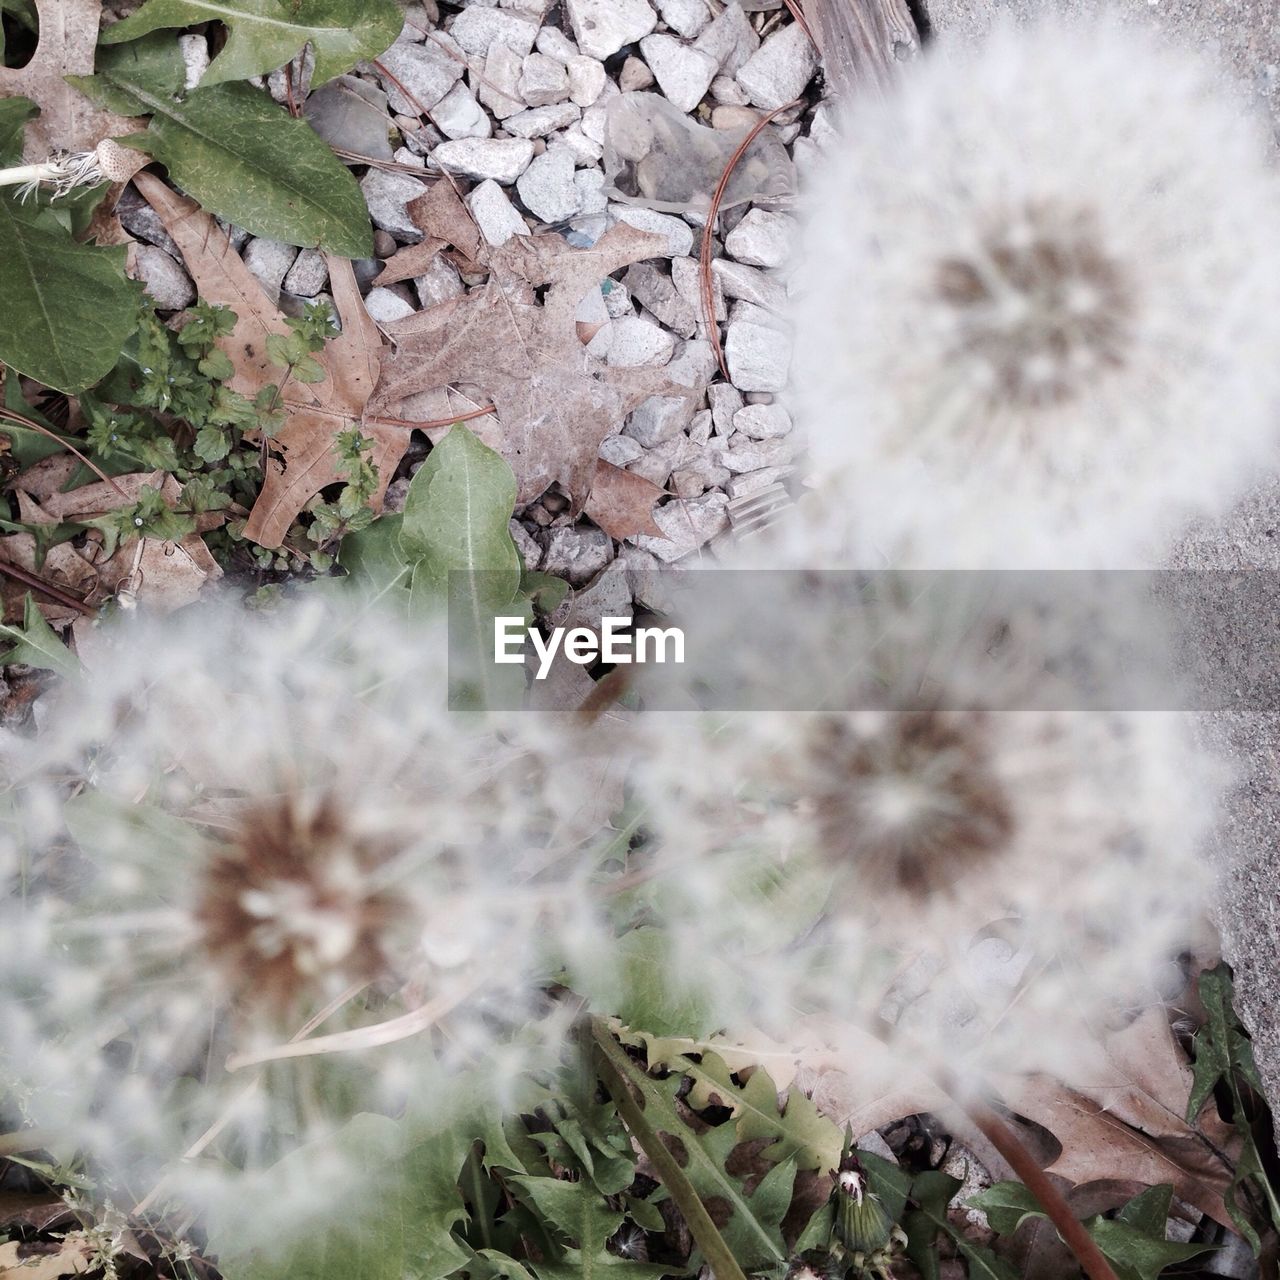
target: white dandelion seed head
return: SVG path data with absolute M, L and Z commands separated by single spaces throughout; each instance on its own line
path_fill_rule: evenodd
M 675 938 L 675 969 L 708 989 L 726 1024 L 786 1028 L 799 1013 L 819 1012 L 865 1026 L 885 1018 L 908 1044 L 938 1051 L 959 1076 L 1020 1069 L 1060 1071 L 1086 1043 L 1085 1030 L 1104 1023 L 1147 994 L 1150 980 L 1186 936 L 1209 891 L 1201 843 L 1209 831 L 1222 770 L 1195 746 L 1187 712 L 1079 710 L 1070 699 L 1046 696 L 1057 664 L 1031 662 L 1031 651 L 1055 639 L 1049 621 L 1034 614 L 1027 629 L 1013 619 L 1006 649 L 993 649 L 985 629 L 941 653 L 926 615 L 886 600 L 872 608 L 867 632 L 896 638 L 862 664 L 866 699 L 843 702 L 840 710 L 736 712 L 710 717 L 655 715 L 641 724 L 647 738 L 639 787 L 661 842 L 651 894 Z
M 571 787 L 533 788 L 519 748 L 480 717 L 447 711 L 443 637 L 374 613 L 307 601 L 263 616 L 203 607 L 158 622 L 132 618 L 115 629 L 90 678 L 54 710 L 42 735 L 4 757 L 19 820 L 24 875 L 9 877 L 0 915 L 7 943 L 0 958 L 0 1017 L 5 1058 L 32 1088 L 35 1118 L 67 1125 L 122 1178 L 154 1177 L 216 1123 L 226 1140 L 184 1164 L 170 1182 L 204 1196 L 221 1171 L 264 1164 L 358 1110 L 399 1109 L 427 1096 L 439 1101 L 467 1074 L 509 1091 L 513 1036 L 526 1071 L 557 1055 L 569 1015 L 546 999 L 561 920 L 582 916 L 578 868 L 554 840 Z M 227 1062 L 273 1052 L 295 1037 L 348 1033 L 352 1049 L 270 1062 L 257 1088 L 253 1066 L 229 1070 Z M 422 1035 L 381 1043 L 369 1030 L 420 1010 L 438 1010 Z M 230 1195 L 251 1185 L 237 1175 L 220 1194 Z
M 1280 241 L 1280 193 L 1262 128 L 1224 88 L 1217 70 L 1116 18 L 1096 14 L 1088 20 L 1045 17 L 1024 27 L 1000 26 L 976 47 L 942 41 L 903 73 L 888 100 L 855 104 L 834 160 L 813 177 L 796 295 L 795 405 L 811 450 L 816 494 L 792 533 L 808 563 L 870 567 L 1134 567 L 1151 562 L 1188 516 L 1221 512 L 1257 468 L 1276 462 L 1280 398 Z

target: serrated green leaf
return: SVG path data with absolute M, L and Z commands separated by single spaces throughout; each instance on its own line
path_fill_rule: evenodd
M 30 592 L 24 598 L 24 615 L 22 628 L 0 622 L 0 639 L 12 642 L 13 646 L 0 660 L 3 664 L 20 663 L 54 672 L 65 677 L 77 677 L 80 673 L 80 663 L 61 641 L 40 612 Z
M 617 980 L 602 989 L 596 983 L 591 987 L 594 1003 L 615 1013 L 628 1028 L 660 1036 L 697 1036 L 712 1028 L 711 1014 L 705 998 L 686 984 L 672 962 L 673 946 L 669 934 L 661 928 L 645 926 L 627 932 L 615 945 L 616 959 L 613 968 Z
M 101 33 L 102 44 L 126 42 L 162 28 L 182 27 L 213 20 L 226 24 L 231 34 L 200 82 L 202 88 L 268 73 L 291 61 L 308 42 L 313 47 L 315 62 L 311 83 L 314 89 L 365 59 L 376 58 L 396 40 L 403 20 L 393 0 L 238 0 L 150 0 L 140 10 Z
M 969 1198 L 967 1204 L 984 1212 L 992 1228 L 999 1236 L 1012 1236 L 1027 1218 L 1035 1216 L 1045 1216 L 1040 1203 L 1023 1183 L 1012 1181 L 1001 1181 Z
M 1091 1235 L 1113 1266 L 1120 1280 L 1155 1280 L 1165 1268 L 1212 1250 L 1214 1246 L 1199 1244 L 1180 1244 L 1164 1239 L 1162 1224 L 1158 1238 L 1118 1219 L 1095 1218 L 1086 1224 Z
M 304 119 L 293 119 L 265 93 L 242 83 L 219 84 L 174 97 L 170 38 L 160 35 L 100 49 L 95 76 L 74 78 L 78 87 L 113 111 L 152 115 L 148 130 L 120 140 L 145 151 L 167 167 L 171 180 L 207 209 L 256 235 L 356 258 L 372 254 L 372 234 L 364 198 L 354 178 Z

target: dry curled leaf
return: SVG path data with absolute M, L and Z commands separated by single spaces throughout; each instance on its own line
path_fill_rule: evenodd
M 384 412 L 415 393 L 455 383 L 472 383 L 492 398 L 502 430 L 502 453 L 516 474 L 521 502 L 532 501 L 558 480 L 580 511 L 591 490 L 600 442 L 617 430 L 628 411 L 652 394 L 688 394 L 688 389 L 674 386 L 660 368 L 610 368 L 589 354 L 576 334 L 574 314 L 580 300 L 606 276 L 625 265 L 661 254 L 660 238 L 619 223 L 588 249 L 574 249 L 557 235 L 518 236 L 486 254 L 490 277 L 483 287 L 388 326 L 398 348 L 385 359 L 374 405 Z M 540 303 L 533 291 L 546 286 L 545 298 Z
M 643 477 L 618 467 L 601 459 L 597 463 L 590 493 L 585 505 L 585 512 L 596 524 L 613 538 L 620 541 L 638 535 L 665 536 L 653 517 L 654 504 L 666 493 L 663 489 Z
M 84 1274 L 93 1266 L 97 1250 L 90 1243 L 83 1233 L 71 1233 L 63 1240 L 55 1242 L 12 1242 L 0 1245 L 0 1280 L 58 1280 L 62 1277 Z
M 0 97 L 24 96 L 36 102 L 41 113 L 27 126 L 25 156 L 30 163 L 42 162 L 53 150 L 92 151 L 102 139 L 133 132 L 144 122 L 101 110 L 65 80 L 68 75 L 93 75 L 102 0 L 36 0 L 40 36 L 34 56 L 21 68 L 0 67 Z M 147 164 L 147 157 L 138 153 L 138 164 Z
M 378 376 L 383 341 L 365 310 L 349 260 L 326 255 L 333 297 L 344 328 L 315 356 L 328 375 L 321 383 L 305 384 L 293 379 L 284 380 L 281 401 L 287 421 L 271 441 L 264 483 L 243 531 L 246 537 L 266 547 L 278 547 L 305 504 L 325 487 L 340 481 L 333 444 L 338 433 L 356 425 L 373 441 L 372 461 L 380 477 L 373 507 L 380 508 L 385 489 L 409 441 L 410 429 L 365 421 L 365 409 Z M 204 301 L 231 307 L 238 317 L 234 331 L 219 343 L 236 370 L 228 385 L 251 400 L 267 384 L 280 384 L 284 373 L 268 359 L 266 340 L 269 335 L 289 333 L 283 315 L 273 306 L 213 218 L 150 174 L 139 174 L 134 182 L 178 245 Z

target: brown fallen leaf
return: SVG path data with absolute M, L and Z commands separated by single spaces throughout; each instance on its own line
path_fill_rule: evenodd
M 600 441 L 616 431 L 627 413 L 651 394 L 689 394 L 689 389 L 675 386 L 660 368 L 610 368 L 589 354 L 576 336 L 574 313 L 580 300 L 605 277 L 624 265 L 661 254 L 661 239 L 620 223 L 588 249 L 573 249 L 558 235 L 518 236 L 486 255 L 491 277 L 483 287 L 388 326 L 397 348 L 384 359 L 382 378 L 372 403 L 377 412 L 394 412 L 393 406 L 414 393 L 455 383 L 472 383 L 492 398 L 503 435 L 501 452 L 516 473 L 519 502 L 532 501 L 558 480 L 580 512 L 591 490 Z M 541 305 L 531 291 L 545 286 L 547 291 Z
M 284 382 L 281 402 L 288 416 L 272 441 L 263 486 L 243 531 L 246 537 L 267 547 L 278 547 L 305 504 L 325 487 L 340 481 L 333 445 L 336 434 L 358 423 L 363 434 L 373 440 L 372 461 L 380 477 L 373 508 L 380 509 L 387 485 L 409 442 L 411 429 L 365 420 L 365 409 L 379 374 L 383 340 L 365 310 L 350 261 L 326 254 L 332 292 L 343 328 L 316 356 L 328 375 L 321 383 L 305 384 L 293 379 Z M 203 299 L 231 307 L 237 314 L 236 328 L 219 344 L 231 360 L 235 371 L 229 386 L 251 399 L 266 384 L 279 383 L 282 373 L 268 360 L 266 337 L 289 332 L 284 318 L 271 303 L 211 216 L 149 174 L 139 174 L 134 181 L 179 247 Z
M 643 477 L 616 466 L 602 459 L 598 459 L 590 492 L 584 507 L 585 514 L 613 538 L 620 541 L 641 534 L 664 537 L 663 532 L 653 519 L 653 507 L 666 491 Z
M 74 1213 L 60 1196 L 11 1192 L 0 1193 L 0 1227 L 28 1227 L 42 1232 L 62 1221 L 73 1218 Z
M 388 260 L 374 283 L 379 286 L 401 281 L 425 273 L 437 253 L 449 245 L 455 246 L 465 263 L 473 267 L 486 261 L 488 251 L 473 217 L 449 182 L 440 178 L 422 195 L 406 204 L 406 211 L 412 220 L 424 233 L 424 241 L 402 247 Z
M 69 75 L 93 75 L 102 0 L 36 0 L 39 26 L 39 43 L 30 61 L 21 68 L 0 67 L 0 97 L 27 96 L 39 106 L 40 114 L 27 125 L 24 158 L 30 163 L 42 162 L 53 150 L 90 151 L 105 138 L 135 132 L 144 122 L 101 110 L 63 78 Z M 139 165 L 149 163 L 146 156 L 138 152 Z
M 82 1274 L 91 1269 L 97 1250 L 82 1233 L 71 1233 L 63 1240 L 55 1242 L 12 1242 L 0 1245 L 0 1280 L 58 1280 L 62 1277 Z

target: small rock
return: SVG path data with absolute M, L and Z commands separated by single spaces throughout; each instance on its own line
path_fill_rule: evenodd
M 695 413 L 689 424 L 688 433 L 690 440 L 697 444 L 705 444 L 710 439 L 713 422 L 711 411 L 706 408 Z
M 736 77 L 752 103 L 767 110 L 777 108 L 799 97 L 818 68 L 818 55 L 811 40 L 799 24 L 791 23 L 773 34 L 760 47 L 736 72 Z
M 766 468 L 759 471 L 732 476 L 725 484 L 725 491 L 731 500 L 749 497 L 759 493 L 777 483 L 792 473 L 793 468 L 788 466 Z
M 196 301 L 196 290 L 187 272 L 163 249 L 157 246 L 142 244 L 135 249 L 135 265 L 136 277 L 143 282 L 146 293 L 152 299 L 159 310 L 180 311 Z
M 576 323 L 589 326 L 594 330 L 608 323 L 610 319 L 601 290 L 597 287 L 586 294 L 579 302 L 575 310 L 574 317 Z
M 735 386 L 721 381 L 708 387 L 707 394 L 716 434 L 724 439 L 731 436 L 736 429 L 734 420 L 737 414 L 744 406 L 744 398 Z
M 732 131 L 752 128 L 758 123 L 762 113 L 756 109 L 745 105 L 718 105 L 712 110 L 711 124 L 714 129 L 725 131 Z
M 611 323 L 612 339 L 606 362 L 612 367 L 628 368 L 646 366 L 660 366 L 666 364 L 674 353 L 675 339 L 657 324 L 636 317 L 621 317 Z
M 670 612 L 674 602 L 665 582 L 660 561 L 652 554 L 632 544 L 623 544 L 617 562 L 625 572 L 634 603 L 658 612 Z
M 350 75 L 341 75 L 309 95 L 303 106 L 304 115 L 310 125 L 330 146 L 379 159 L 392 159 L 392 149 L 389 139 L 388 96 L 376 83 Z M 420 122 L 413 118 L 407 128 L 417 129 Z
M 780 281 L 759 269 L 726 259 L 718 259 L 712 263 L 713 274 L 719 278 L 725 296 L 732 299 L 742 299 L 773 312 L 781 314 L 787 310 L 787 300 L 785 288 Z
M 700 452 L 698 446 L 692 444 L 684 434 L 680 433 L 652 448 L 646 450 L 642 456 L 627 469 L 660 487 L 665 488 L 673 472 L 694 462 Z
M 691 47 L 671 35 L 657 34 L 645 37 L 641 42 L 641 50 L 666 98 L 683 111 L 690 112 L 701 102 L 718 70 L 717 62 L 708 54 Z
M 542 558 L 543 552 L 541 547 L 519 521 L 512 519 L 509 523 L 509 530 L 526 570 L 532 572 L 536 570 Z
M 670 478 L 671 489 L 680 497 L 696 497 L 707 490 L 721 488 L 730 478 L 730 471 L 718 463 L 710 450 L 702 448 L 679 469 L 673 472 Z
M 492 132 L 492 126 L 489 118 L 467 86 L 459 81 L 432 110 L 432 119 L 441 132 L 449 139 L 474 138 L 488 138 Z
M 657 21 L 657 15 L 647 0 L 565 0 L 565 8 L 579 48 L 583 54 L 602 61 L 611 56 L 625 45 L 639 40 L 653 31 Z
M 517 190 L 523 203 L 536 217 L 549 224 L 566 221 L 574 216 L 580 209 L 580 194 L 574 180 L 576 167 L 573 154 L 567 146 L 560 145 L 550 147 L 541 155 L 534 158 L 517 182 Z
M 505 191 L 494 180 L 490 179 L 478 184 L 467 198 L 468 205 L 486 243 L 495 247 L 502 245 L 514 235 L 527 235 L 530 231 L 528 225 L 512 203 Z
M 438 21 L 438 12 L 433 4 L 429 7 L 422 4 L 415 4 L 405 7 L 403 14 L 403 24 L 400 34 L 397 38 L 397 42 L 420 42 L 426 39 L 428 34 Z
M 581 167 L 593 167 L 599 164 L 603 154 L 603 147 L 586 136 L 578 122 L 553 135 L 574 153 L 576 163 Z M 603 172 L 600 176 L 601 180 L 600 187 L 603 188 Z
M 581 109 L 573 103 L 566 102 L 539 108 L 530 108 L 509 117 L 504 121 L 504 129 L 519 138 L 528 139 L 545 136 L 559 129 L 566 128 L 581 119 Z
M 313 297 L 323 290 L 328 280 L 328 270 L 323 256 L 318 249 L 307 248 L 301 251 L 283 279 L 283 287 L 286 292 L 301 297 Z
M 786 261 L 796 234 L 796 221 L 787 215 L 760 209 L 751 209 L 725 239 L 725 251 L 739 262 L 761 267 L 778 267 Z
M 415 288 L 422 308 L 428 308 L 462 295 L 465 289 L 457 269 L 447 260 L 437 253 L 425 272 L 414 279 Z
M 392 108 L 395 112 L 417 117 L 424 111 L 434 108 L 462 76 L 466 65 L 451 57 L 434 40 L 423 44 L 395 43 L 380 56 L 379 61 L 391 75 L 380 77 Z
M 578 47 L 557 27 L 547 25 L 540 28 L 536 41 L 536 48 L 538 52 L 565 64 L 572 58 L 579 56 Z
M 230 245 L 237 253 L 241 252 L 249 237 L 249 233 L 245 230 L 220 218 L 215 219 L 219 228 L 227 235 Z
M 665 563 L 671 563 L 693 552 L 728 527 L 729 521 L 725 510 L 728 500 L 724 493 L 713 491 L 698 498 L 668 502 L 654 511 L 654 520 L 666 536 L 659 538 L 649 535 L 639 535 L 635 540 L 640 549 L 648 551 Z
M 793 428 L 791 416 L 780 404 L 751 404 L 738 411 L 733 417 L 733 424 L 737 431 L 752 440 L 765 440 L 778 438 L 790 434 Z
M 298 254 L 298 247 L 275 240 L 264 238 L 254 238 L 248 242 L 242 254 L 245 265 L 254 276 L 268 289 L 278 289 Z
M 678 436 L 683 439 L 682 433 L 692 417 L 694 405 L 689 396 L 649 396 L 631 414 L 623 429 L 624 435 L 633 439 L 645 449 L 650 450 Z
M 725 356 L 733 385 L 743 391 L 781 391 L 786 384 L 791 354 L 791 342 L 787 337 L 773 329 L 743 321 L 738 321 L 728 325 L 725 342 Z
M 480 101 L 496 119 L 503 120 L 523 110 L 526 106 L 517 92 L 523 59 L 514 51 L 499 42 L 491 45 L 485 59 L 480 76 L 473 75 L 472 82 Z
M 612 279 L 607 279 L 602 282 L 601 289 L 608 316 L 615 319 L 636 314 L 629 290 L 624 282 Z
M 364 300 L 366 309 L 371 319 L 380 324 L 387 324 L 414 314 L 415 309 L 412 304 L 399 294 L 388 287 L 379 287 L 371 290 Z
M 471 138 L 446 141 L 432 151 L 431 160 L 433 164 L 450 172 L 481 181 L 488 179 L 505 184 L 513 183 L 528 166 L 533 157 L 533 143 L 523 138 Z M 478 11 L 470 8 L 463 14 Z
M 693 339 L 681 343 L 677 355 L 667 366 L 667 375 L 674 381 L 684 386 L 701 391 L 705 389 L 717 366 L 715 354 L 709 342 L 701 339 Z
M 728 3 L 724 9 L 697 38 L 694 47 L 714 58 L 721 72 L 733 77 L 761 45 L 759 37 L 739 3 Z
M 661 17 L 670 29 L 686 39 L 693 39 L 709 24 L 712 15 L 705 0 L 658 0 L 658 6 Z
M 485 55 L 494 43 L 503 44 L 523 57 L 530 53 L 538 32 L 538 25 L 525 17 L 500 9 L 473 3 L 456 15 L 449 32 L 466 53 Z
M 633 296 L 637 299 L 667 328 L 685 338 L 692 337 L 696 331 L 696 311 L 676 290 L 671 276 L 664 273 L 651 263 L 642 262 L 631 265 L 623 280 Z
M 618 467 L 624 467 L 641 456 L 643 452 L 641 444 L 629 436 L 619 434 L 605 439 L 597 452 L 600 458 Z
M 702 295 L 700 265 L 696 259 L 689 257 L 674 257 L 671 264 L 672 282 L 678 293 L 693 309 L 698 324 L 702 326 L 704 317 L 704 303 Z M 723 321 L 726 317 L 726 305 L 719 279 L 712 272 L 712 295 L 714 314 L 717 321 Z
M 181 260 L 181 252 L 164 226 L 155 210 L 140 197 L 132 185 L 126 185 L 116 206 L 116 214 L 125 230 L 135 237 L 163 249 L 176 260 Z
M 641 230 L 663 236 L 667 241 L 663 256 L 686 257 L 691 254 L 694 242 L 693 232 L 687 223 L 676 217 L 646 208 L 617 204 L 611 204 L 609 210 L 616 220 L 624 222 Z
M 588 525 L 559 527 L 550 532 L 542 564 L 542 571 L 565 579 L 575 586 L 584 585 L 609 564 L 613 557 L 613 542 L 604 531 Z
M 717 442 L 712 446 L 716 460 L 735 475 L 755 472 L 766 468 L 784 466 L 793 461 L 795 450 L 790 441 L 783 439 L 761 440 L 745 440 L 739 432 L 730 443 Z
M 360 183 L 373 224 L 407 243 L 418 243 L 424 235 L 407 214 L 405 206 L 424 192 L 426 188 L 423 182 L 407 174 L 371 168 Z M 443 146 L 462 146 L 468 143 L 447 143 Z
M 632 614 L 632 596 L 625 571 L 611 564 L 587 587 L 575 594 L 563 625 L 567 627 L 584 626 L 599 632 L 604 618 L 630 618 Z
M 571 101 L 580 107 L 585 108 L 595 103 L 604 89 L 606 74 L 603 64 L 596 60 L 582 55 L 575 55 L 569 59 L 566 65 L 569 82 L 569 96 Z
M 178 37 L 178 43 L 184 67 L 184 89 L 189 90 L 197 87 L 210 62 L 207 40 L 205 36 L 197 34 Z
M 542 53 L 534 52 L 524 58 L 518 89 L 521 97 L 529 107 L 541 107 L 563 102 L 569 97 L 570 86 L 568 72 L 564 64 Z
M 604 213 L 607 207 L 607 199 L 603 191 L 604 174 L 598 169 L 581 169 L 574 174 L 574 183 L 579 195 L 579 212 L 585 214 Z
M 729 322 L 744 320 L 789 334 L 793 331 L 789 318 L 768 310 L 754 303 L 739 299 L 734 301 L 728 316 Z
M 379 228 L 373 231 L 373 249 L 375 258 L 385 260 L 394 255 L 397 249 L 397 241 L 386 231 Z
M 411 478 L 406 476 L 392 481 L 388 486 L 385 492 L 383 502 L 383 514 L 403 512 L 411 483 Z
M 653 85 L 655 81 L 653 70 L 641 59 L 630 54 L 625 60 L 618 78 L 619 89 L 624 93 L 642 91 Z
M 730 77 L 722 74 L 713 79 L 710 89 L 710 93 L 713 101 L 718 104 L 735 107 L 745 107 L 748 102 L 747 96 L 737 81 Z M 718 128 L 725 127 L 717 122 L 713 111 L 712 126 Z

